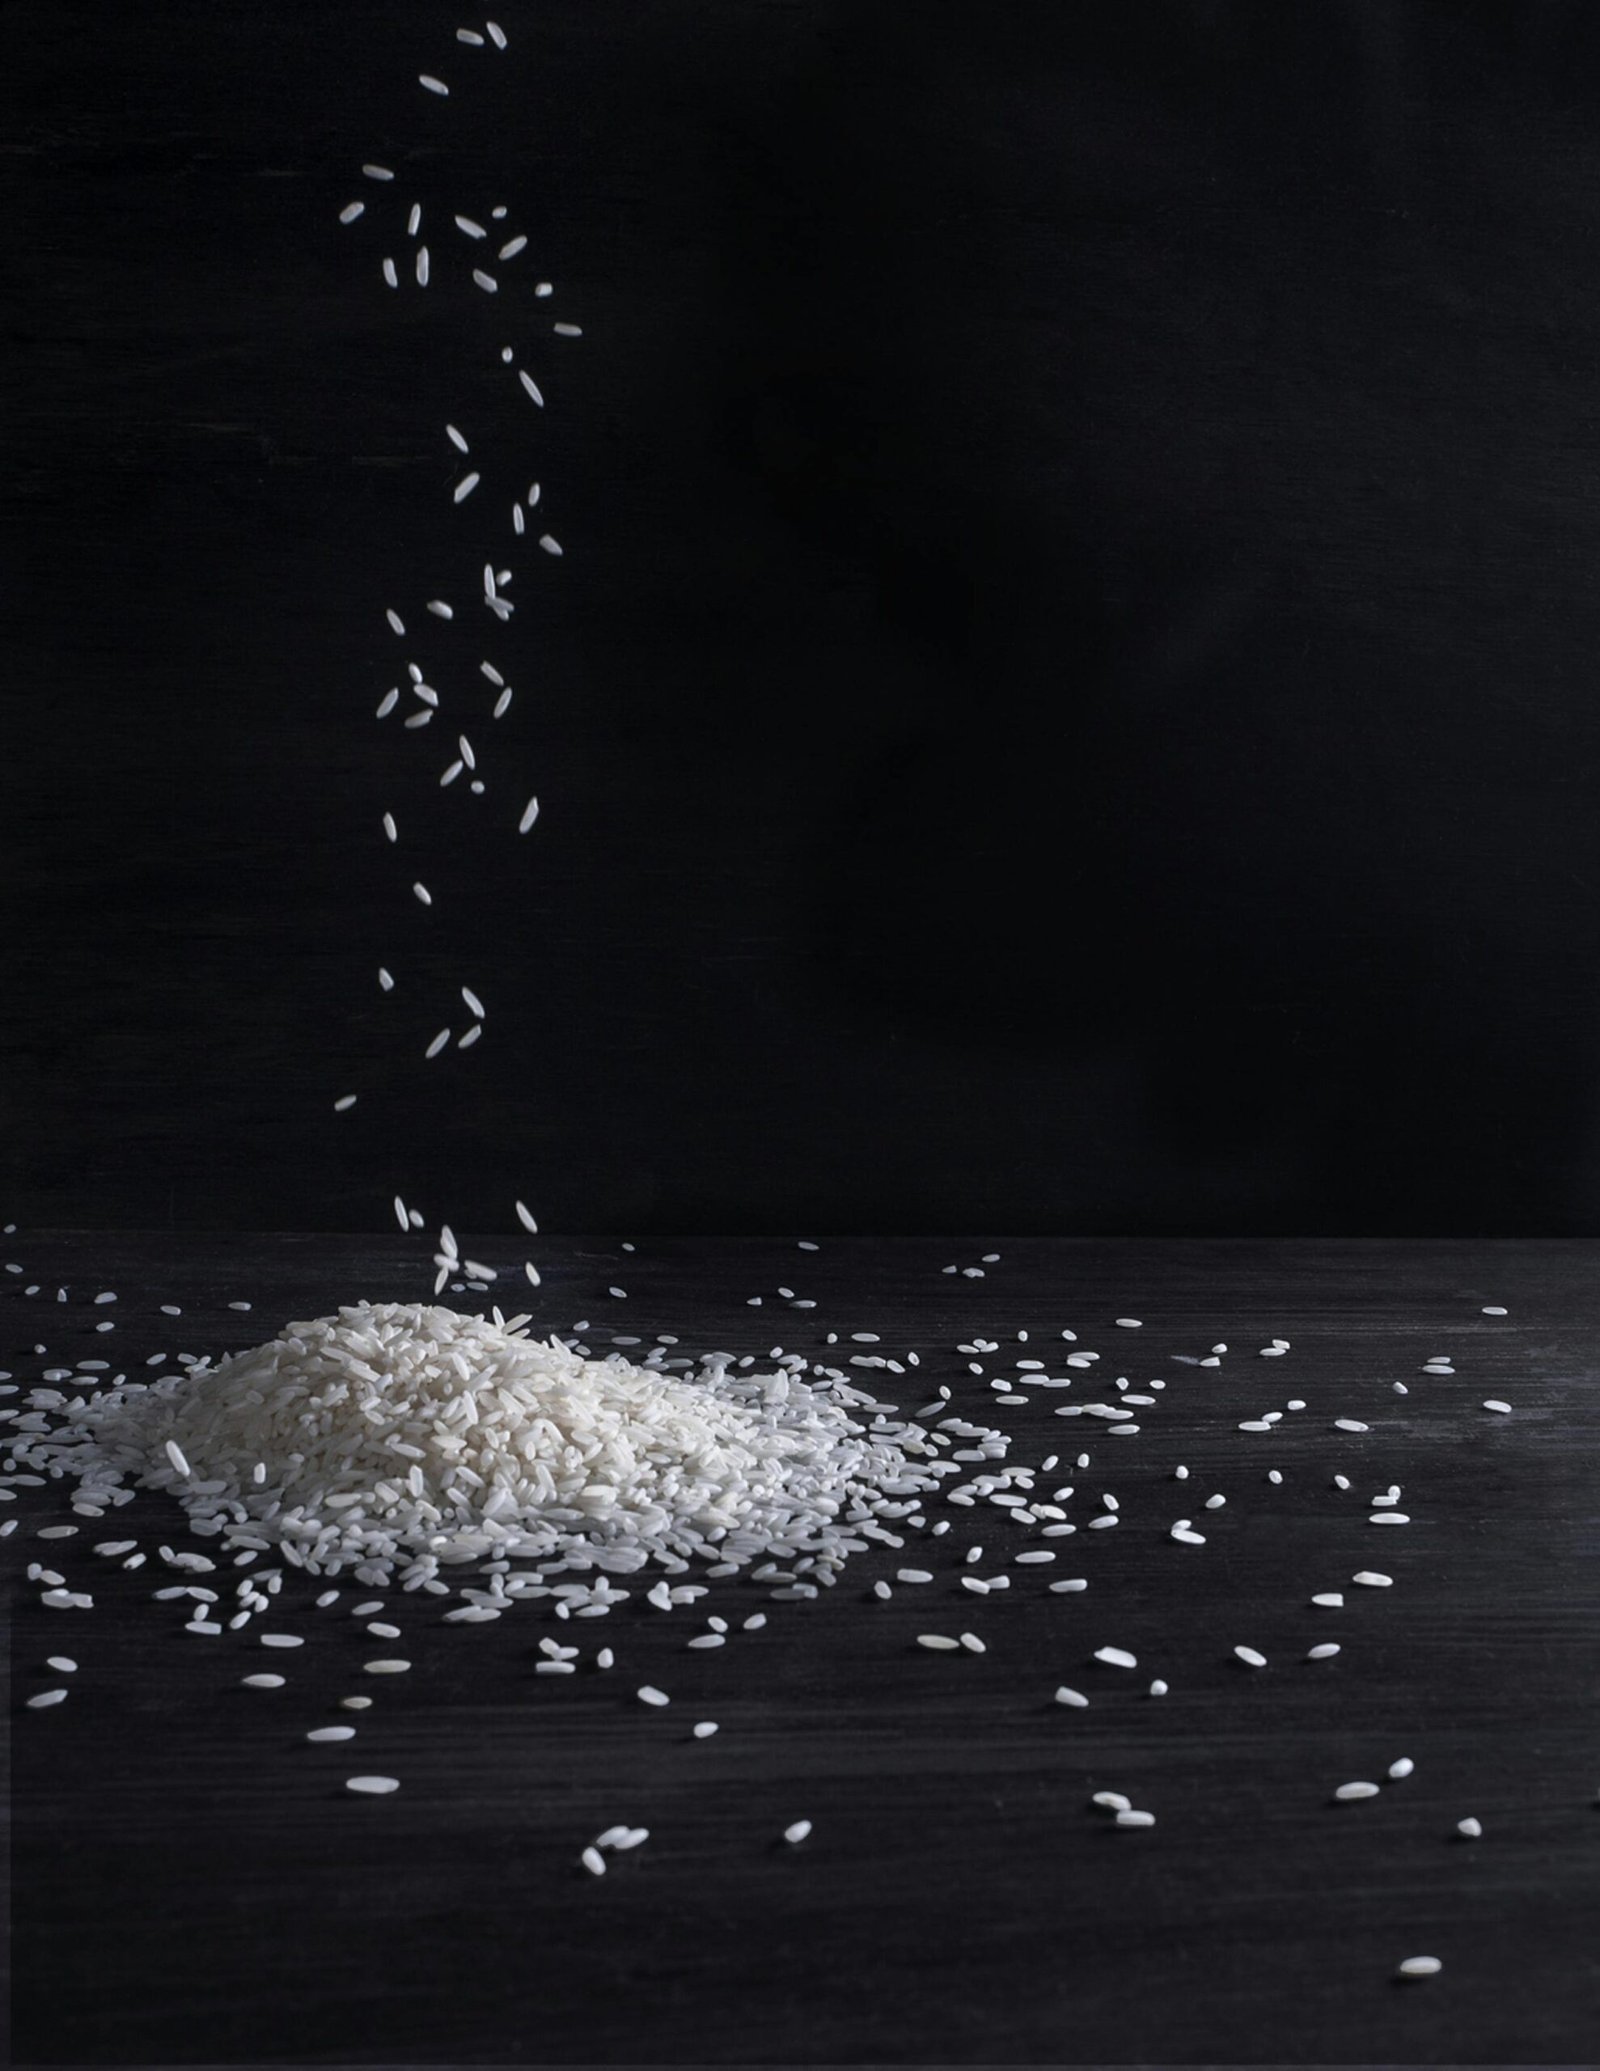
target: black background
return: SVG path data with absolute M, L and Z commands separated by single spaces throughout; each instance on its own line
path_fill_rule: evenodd
M 53 3 L 0 10 L 6 116 L 5 687 L 0 775 L 4 1173 L 11 1213 L 35 1222 L 368 1229 L 395 1187 L 465 1224 L 501 1225 L 517 1191 L 555 1228 L 1580 1233 L 1595 1224 L 1599 864 L 1594 793 L 1600 217 L 1600 16 L 1583 5 L 828 5 L 819 0 L 552 0 L 508 13 L 509 53 L 460 49 L 442 7 Z M 505 202 L 532 242 L 494 303 L 471 286 L 450 213 Z M 404 657 L 381 617 L 398 602 L 449 711 L 421 736 L 370 717 Z M 391 295 L 377 273 L 410 198 L 424 202 L 436 284 Z M 478 1049 L 423 1066 L 421 1049 L 469 982 L 490 1010 Z M 564 558 L 511 548 L 507 503 L 535 475 Z M 517 576 L 508 634 L 468 607 L 489 543 Z M 487 797 L 435 785 L 460 723 L 484 753 Z M 485 485 L 457 511 L 445 420 L 468 428 Z M 518 688 L 498 727 L 473 665 L 487 651 Z M 547 388 L 537 413 L 497 360 L 507 341 Z M 510 829 L 534 789 L 545 817 L 525 844 Z

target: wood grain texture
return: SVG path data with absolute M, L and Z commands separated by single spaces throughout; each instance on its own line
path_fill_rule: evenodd
M 11 1542 L 14 2059 L 56 2063 L 1543 2063 L 1585 2060 L 1600 2016 L 1593 1894 L 1600 1861 L 1593 1636 L 1600 1611 L 1600 1285 L 1585 1243 L 1100 1242 L 976 1237 L 963 1244 L 825 1239 L 816 1255 L 769 1241 L 542 1241 L 538 1321 L 603 1349 L 617 1332 L 759 1355 L 865 1329 L 923 1361 L 887 1398 L 913 1408 L 942 1381 L 960 1410 L 985 1416 L 991 1391 L 954 1347 L 982 1332 L 1024 1357 L 1071 1329 L 1104 1359 L 1073 1391 L 1092 1400 L 1115 1374 L 1169 1383 L 1130 1441 L 1050 1413 L 1060 1396 L 994 1412 L 1027 1461 L 1058 1451 L 1080 1521 L 1106 1488 L 1121 1496 L 1121 1526 L 1053 1542 L 1087 1593 L 1052 1597 L 998 1513 L 931 1505 L 951 1534 L 860 1559 L 819 1603 L 769 1604 L 760 1585 L 717 1585 L 694 1615 L 625 1608 L 560 1630 L 586 1657 L 572 1679 L 535 1676 L 536 1640 L 557 1628 L 531 1606 L 490 1628 L 442 1627 L 439 1600 L 401 1599 L 407 1678 L 364 1679 L 353 1586 L 322 1614 L 292 1585 L 282 1600 L 308 1644 L 270 1657 L 250 1634 L 198 1641 L 148 1596 L 182 1520 L 153 1498 L 113 1528 L 153 1551 L 139 1575 L 31 1534 L 63 1509 L 55 1492 L 21 1490 Z M 404 1240 L 20 1233 L 0 1300 L 7 1365 L 22 1380 L 50 1361 L 236 1349 L 354 1297 L 415 1299 L 427 1280 Z M 94 1579 L 93 1614 L 48 1613 L 19 1580 L 25 1557 Z M 580 1847 L 614 1820 L 649 1826 L 650 1842 L 598 1881 L 577 1867 Z M 706 1611 L 738 1618 L 761 1605 L 770 1623 L 711 1654 L 684 1651 Z M 68 1703 L 44 1714 L 20 1708 L 59 1649 L 80 1660 Z M 303 1740 L 361 1687 L 376 1698 L 348 1749 Z M 1111 1832 L 1087 1800 L 1109 1787 L 1158 1814 L 1152 1832 Z M 1405 1753 L 1417 1772 L 1369 1804 L 1330 1805 L 1339 1781 L 1381 1777 Z M 953 1572 L 971 1542 L 1012 1588 L 985 1600 L 959 1589 Z M 1399 1481 L 1410 1527 L 1369 1529 L 1364 1496 Z M 938 1579 L 876 1603 L 867 1585 L 912 1557 Z M 988 1643 L 983 1658 L 921 1651 L 917 1632 L 971 1630 Z M 340 1779 L 366 1769 L 403 1779 L 392 1800 L 352 1800 Z M 1309 1405 L 1265 1437 L 1235 1424 L 1294 1395 Z M 1391 1975 L 1408 1954 L 1440 1955 L 1445 1974 L 1409 1989 Z M 941 1273 L 990 1249 L 1003 1254 L 980 1281 Z M 1201 1519 L 1204 1549 L 1167 1539 L 1177 1514 Z M 1107 1642 L 1139 1656 L 1135 1675 L 1091 1661 Z M 262 1665 L 289 1675 L 278 1693 L 240 1687 Z M 1051 1704 L 1062 1680 L 1092 1696 L 1086 1712 Z M 514 1268 L 517 1253 L 477 1234 L 473 1253 Z M 1310 1609 L 1312 1591 L 1345 1585 L 1343 1612 Z M 1348 1586 L 1362 1566 L 1394 1575 L 1387 1592 Z M 1453 1380 L 1416 1372 L 1437 1351 L 1455 1355 Z M 674 1700 L 654 1713 L 631 1695 L 648 1680 Z M 1220 1370 L 1175 1361 L 1229 1343 Z M 778 1837 L 799 1816 L 816 1829 L 798 1850 Z M 1452 1838 L 1469 1812 L 1487 1829 L 1476 1846 Z M 1240 1642 L 1269 1656 L 1256 1674 L 1231 1658 Z M 1328 1637 L 1345 1651 L 1325 1665 L 1301 1657 Z M 1273 1334 L 1293 1340 L 1287 1359 L 1255 1356 Z M 1516 1405 L 1509 1420 L 1477 1409 L 1491 1393 Z

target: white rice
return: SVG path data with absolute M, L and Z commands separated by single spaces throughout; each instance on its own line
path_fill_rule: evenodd
M 1334 1793 L 1335 1799 L 1342 1802 L 1348 1802 L 1369 1799 L 1379 1795 L 1380 1787 L 1375 1783 L 1364 1781 L 1345 1783 L 1337 1787 Z
M 388 608 L 385 613 L 386 618 L 392 630 L 398 635 L 403 636 L 406 630 L 403 622 L 393 608 Z
M 860 1542 L 854 1526 L 933 1489 L 955 1465 L 938 1459 L 917 1426 L 897 1423 L 840 1381 L 806 1383 L 787 1369 L 761 1374 L 714 1364 L 695 1380 L 632 1365 L 617 1353 L 601 1361 L 525 1335 L 526 1316 L 493 1322 L 439 1308 L 361 1303 L 314 1322 L 292 1323 L 271 1343 L 146 1384 L 118 1383 L 96 1398 L 65 1407 L 56 1429 L 18 1434 L 10 1446 L 23 1462 L 116 1488 L 126 1480 L 171 1490 L 219 1548 L 278 1546 L 290 1564 L 319 1577 L 356 1565 L 360 1579 L 433 1581 L 442 1565 L 499 1556 L 562 1560 L 626 1577 L 655 1558 L 750 1565 L 778 1546 L 790 1573 L 829 1581 Z M 440 1229 L 441 1258 L 460 1270 L 454 1237 Z M 263 1647 L 299 1646 L 298 1634 L 261 1633 Z M 180 1484 L 168 1444 L 195 1468 Z M 394 1441 L 409 1449 L 410 1472 L 399 1476 Z M 663 1700 L 646 1684 L 643 1702 Z
M 491 20 L 485 23 L 486 30 L 497 48 L 502 51 L 506 49 L 508 40 L 505 33 L 497 23 Z
M 399 692 L 397 688 L 391 688 L 385 695 L 376 708 L 376 716 L 381 719 L 388 716 L 395 708 L 399 698 Z
M 392 181 L 395 176 L 392 170 L 376 164 L 365 164 L 362 168 L 363 174 L 371 179 L 378 181 Z
M 339 223 L 348 225 L 360 217 L 364 212 L 365 204 L 357 201 L 345 206 L 339 213 Z
M 398 288 L 398 276 L 393 257 L 386 257 L 382 261 L 381 270 L 386 283 L 392 288 Z
M 524 835 L 531 830 L 539 815 L 540 808 L 537 797 L 531 797 L 526 805 L 519 821 L 518 832 Z
M 480 269 L 474 269 L 472 275 L 473 282 L 484 291 L 492 294 L 498 292 L 498 281 L 492 276 Z
M 458 482 L 453 492 L 453 502 L 459 505 L 479 485 L 480 475 L 475 471 L 469 473 Z
M 381 988 L 386 992 L 392 990 L 395 982 L 391 974 L 385 968 L 380 967 L 378 975 Z
M 419 882 L 413 884 L 414 896 L 425 906 L 432 906 L 432 897 L 426 886 Z
M 539 539 L 538 544 L 548 554 L 559 557 L 563 552 L 562 548 L 551 534 L 542 534 Z
M 374 1775 L 363 1775 L 346 1779 L 346 1788 L 355 1793 L 367 1795 L 386 1795 L 397 1791 L 400 1787 L 398 1779 Z
M 357 1102 L 358 1096 L 354 1094 L 348 1094 L 338 1098 L 333 1104 L 334 1112 L 345 1112 L 352 1108 Z
M 519 379 L 529 395 L 536 404 L 542 407 L 544 402 L 542 394 L 532 377 L 524 370 L 519 370 Z
M 448 96 L 449 88 L 445 83 L 433 75 L 419 74 L 419 82 L 426 90 L 441 96 Z
M 528 240 L 526 236 L 520 235 L 513 238 L 499 248 L 497 256 L 500 261 L 504 261 L 514 258 L 526 247 Z
M 415 277 L 418 285 L 425 288 L 429 284 L 431 268 L 430 253 L 427 244 L 418 246 L 414 261 Z
M 1443 1967 L 1440 1959 L 1425 1954 L 1404 1959 L 1397 1968 L 1400 1976 L 1408 1978 L 1420 1978 L 1439 1974 Z

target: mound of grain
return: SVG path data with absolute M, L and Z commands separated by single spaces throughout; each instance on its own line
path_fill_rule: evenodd
M 305 1323 L 250 1351 L 65 1406 L 65 1424 L 24 1440 L 29 1456 L 107 1491 L 128 1482 L 177 1494 L 196 1529 L 245 1546 L 269 1543 L 312 1572 L 418 1570 L 500 1554 L 628 1573 L 652 1559 L 696 1556 L 737 1565 L 775 1556 L 823 1580 L 882 1528 L 876 1519 L 903 1515 L 952 1467 L 935 1456 L 919 1426 L 892 1422 L 841 1380 L 729 1371 L 719 1355 L 691 1379 L 649 1370 L 615 1354 L 598 1360 L 526 1334 L 527 1317 L 486 1319 L 435 1306 L 361 1303 Z

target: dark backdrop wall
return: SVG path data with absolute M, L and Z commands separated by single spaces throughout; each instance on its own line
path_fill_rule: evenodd
M 502 1226 L 518 1192 L 556 1229 L 1579 1233 L 1599 1224 L 1600 11 L 1586 5 L 869 4 L 852 0 L 505 0 L 506 56 L 460 52 L 442 4 L 53 3 L 3 12 L 7 216 L 0 1048 L 7 1220 L 351 1229 L 381 1225 L 394 1189 L 467 1227 Z M 428 622 L 422 600 L 477 590 L 483 504 L 453 507 L 445 420 L 470 424 L 498 505 L 537 475 L 560 561 L 502 535 L 521 608 L 503 636 Z M 446 741 L 371 718 L 401 664 L 381 611 L 403 599 L 417 654 L 481 744 L 490 789 L 437 788 Z M 442 224 L 503 200 L 554 298 L 479 295 Z M 427 294 L 388 292 L 371 158 L 393 165 L 451 263 Z M 478 1048 L 422 1062 L 466 982 L 489 1008 Z M 518 700 L 491 725 L 477 652 L 499 654 Z M 533 413 L 497 362 L 513 339 L 549 396 Z M 545 816 L 525 843 L 509 829 L 533 789 Z M 459 82 L 449 102 L 417 89 L 421 69 Z

